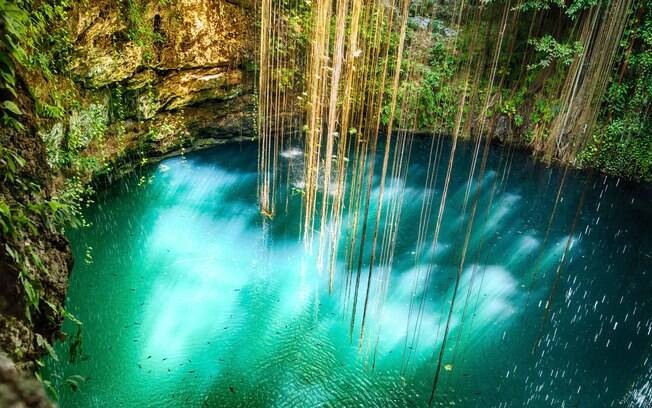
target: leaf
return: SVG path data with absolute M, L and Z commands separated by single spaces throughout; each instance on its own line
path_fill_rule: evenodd
M 4 201 L 0 201 L 0 215 L 3 215 L 5 218 L 10 219 L 11 217 L 11 210 L 8 204 L 7 205 Z
M 51 381 L 43 379 L 41 375 L 37 372 L 34 374 L 37 380 L 41 382 L 50 394 L 51 397 L 56 401 L 58 401 L 58 395 L 57 391 L 53 385 Z M 35 361 L 40 367 L 44 367 L 44 363 L 40 360 Z
M 6 164 L 10 174 L 12 174 L 16 172 L 16 166 L 13 160 L 10 159 L 6 161 Z
M 51 345 L 44 337 L 37 333 L 36 336 L 37 344 L 42 347 L 45 348 L 48 353 L 54 360 L 58 362 L 59 360 L 57 353 Z
M 80 384 L 86 382 L 88 377 L 84 377 L 80 375 L 74 375 L 67 378 L 66 379 L 66 383 L 68 383 L 73 391 L 74 392 L 76 392 L 79 387 Z
M 17 253 L 9 244 L 5 244 L 5 249 L 10 256 L 14 261 L 19 262 L 19 258 Z
M 15 114 L 16 115 L 22 115 L 22 111 L 20 109 L 14 102 L 10 101 L 5 101 L 2 106 L 6 109 Z
M 51 213 L 56 213 L 60 210 L 65 208 L 67 206 L 55 200 L 51 200 L 47 202 L 50 208 Z
M 82 322 L 74 315 L 70 312 L 68 311 L 64 308 L 62 308 L 61 311 L 62 315 L 66 318 L 67 318 L 79 326 L 83 325 L 82 324 Z
M 5 84 L 3 84 L 6 88 L 7 89 L 15 87 L 16 83 L 15 76 L 12 72 L 3 72 L 0 74 L 5 82 Z
M 39 301 L 39 297 L 36 291 L 30 281 L 25 276 L 21 279 L 23 287 L 27 295 L 29 302 L 33 307 L 38 308 Z
M 23 158 L 18 154 L 12 151 L 9 151 L 12 157 L 19 167 L 23 167 L 24 166 L 26 162 L 24 158 Z

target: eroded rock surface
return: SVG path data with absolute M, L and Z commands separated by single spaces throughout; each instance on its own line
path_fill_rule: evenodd
M 182 108 L 193 106 L 192 113 L 201 114 L 197 107 L 205 103 L 208 111 L 218 109 L 222 114 L 223 107 L 210 102 L 221 101 L 227 106 L 235 106 L 226 102 L 238 98 L 251 102 L 248 96 L 252 93 L 253 73 L 245 68 L 255 57 L 255 25 L 253 3 L 218 0 L 183 0 L 167 4 L 154 0 L 147 0 L 128 7 L 121 2 L 104 1 L 74 8 L 69 27 L 75 39 L 71 68 L 76 80 L 87 95 L 95 99 L 106 89 L 120 87 L 125 89 L 125 103 L 129 108 L 126 116 L 139 120 L 152 120 L 159 114 L 178 111 L 177 123 L 194 121 L 188 113 L 181 112 Z M 237 107 L 251 113 L 253 105 L 244 106 L 241 102 Z
M 13 408 L 49 408 L 54 406 L 48 399 L 41 385 L 35 378 L 27 376 L 17 370 L 13 362 L 6 357 L 0 354 L 0 407 Z

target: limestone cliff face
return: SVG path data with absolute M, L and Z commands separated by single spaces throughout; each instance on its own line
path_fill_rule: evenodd
M 238 111 L 226 111 L 214 101 L 228 101 L 239 98 L 251 100 L 253 73 L 245 69 L 255 57 L 255 23 L 253 5 L 245 3 L 236 4 L 221 0 L 183 0 L 172 2 L 152 0 L 126 6 L 125 2 L 103 1 L 77 6 L 71 13 L 69 32 L 74 33 L 74 51 L 70 69 L 74 80 L 86 95 L 97 97 L 116 87 L 123 87 L 126 92 L 127 118 L 150 121 L 163 112 L 174 112 L 188 106 L 195 106 L 207 102 L 206 108 L 221 117 L 235 113 L 241 120 L 244 105 L 237 103 Z M 178 125 L 194 119 L 182 117 L 182 112 L 178 112 Z
M 72 13 L 71 30 L 75 35 L 75 60 L 72 67 L 75 74 L 90 86 L 99 87 L 131 77 L 140 69 L 147 67 L 162 72 L 187 69 L 210 68 L 219 66 L 237 68 L 244 61 L 253 57 L 255 39 L 253 35 L 255 28 L 253 16 L 254 11 L 222 0 L 183 0 L 168 3 L 156 1 L 145 2 L 138 11 L 126 10 L 122 2 L 99 2 L 79 7 Z M 139 30 L 144 37 L 151 33 L 156 36 L 150 44 L 131 30 Z M 137 20 L 129 22 L 128 13 L 139 13 Z M 136 23 L 140 27 L 129 27 Z

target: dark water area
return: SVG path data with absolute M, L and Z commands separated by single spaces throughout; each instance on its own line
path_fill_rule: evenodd
M 434 406 L 489 407 L 650 407 L 652 403 L 652 204 L 652 192 L 645 186 L 569 170 L 551 221 L 564 169 L 546 166 L 506 147 L 491 147 L 486 173 L 466 188 L 474 147 L 463 143 L 457 151 L 437 249 L 415 261 L 415 245 L 423 198 L 431 192 L 435 200 L 427 231 L 431 241 L 451 145 L 445 140 L 434 191 L 425 190 L 430 141 L 418 138 L 414 145 L 404 191 L 402 181 L 387 180 L 384 198 L 405 194 L 387 293 L 382 295 L 379 268 L 372 279 L 368 323 L 362 343 L 358 343 L 359 319 L 352 340 L 349 331 L 351 298 L 345 294 L 344 250 L 337 260 L 333 294 L 328 294 L 328 273 L 316 267 L 316 251 L 308 251 L 301 237 L 300 153 L 289 148 L 282 157 L 283 174 L 277 216 L 271 221 L 260 216 L 256 201 L 257 145 L 234 144 L 172 158 L 131 175 L 99 193 L 85 215 L 90 227 L 68 232 L 76 259 L 66 306 L 83 324 L 79 339 L 73 322 L 65 322 L 68 339 L 55 345 L 60 361 L 49 360 L 42 374 L 53 383 L 63 407 L 427 407 L 470 213 L 464 195 L 480 196 L 453 313 Z M 408 319 L 410 304 L 423 295 L 425 299 L 421 320 Z M 426 285 L 422 270 L 433 264 L 432 279 Z M 371 215 L 379 203 L 371 202 Z

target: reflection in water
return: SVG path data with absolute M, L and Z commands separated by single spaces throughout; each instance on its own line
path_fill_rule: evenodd
M 421 257 L 416 255 L 417 230 L 423 197 L 442 194 L 442 184 L 425 191 L 427 147 L 416 147 L 405 190 L 389 179 L 383 200 L 405 193 L 392 270 L 376 268 L 372 279 L 365 338 L 361 343 L 349 331 L 351 309 L 344 250 L 338 255 L 333 295 L 328 295 L 328 273 L 317 268 L 316 254 L 308 252 L 300 236 L 300 172 L 293 167 L 303 158 L 296 148 L 282 154 L 290 172 L 278 215 L 272 222 L 261 217 L 256 206 L 256 147 L 233 145 L 174 159 L 144 171 L 145 183 L 127 179 L 102 194 L 87 215 L 92 227 L 70 233 L 76 255 L 93 247 L 93 263 L 77 262 L 70 284 L 68 308 L 84 322 L 81 359 L 70 362 L 67 342 L 56 345 L 62 360 L 49 362 L 45 375 L 53 380 L 63 407 L 120 406 L 234 406 L 259 407 L 358 406 L 427 406 L 469 213 L 463 206 L 470 155 L 462 146 L 454 173 L 438 245 L 425 244 Z M 651 305 L 649 295 L 652 245 L 641 220 L 652 220 L 645 192 L 602 177 L 592 182 L 550 313 L 544 321 L 546 304 L 585 179 L 573 174 L 547 235 L 548 224 L 561 174 L 519 156 L 507 178 L 499 167 L 501 151 L 495 150 L 481 183 L 481 196 L 451 322 L 436 405 L 471 407 L 555 407 L 650 406 L 650 356 Z M 75 393 L 65 383 L 71 375 L 82 375 L 88 379 Z M 433 274 L 426 280 L 427 265 L 434 265 Z M 361 280 L 359 293 L 366 293 L 366 279 Z M 342 224 L 350 228 L 354 220 L 344 217 Z

